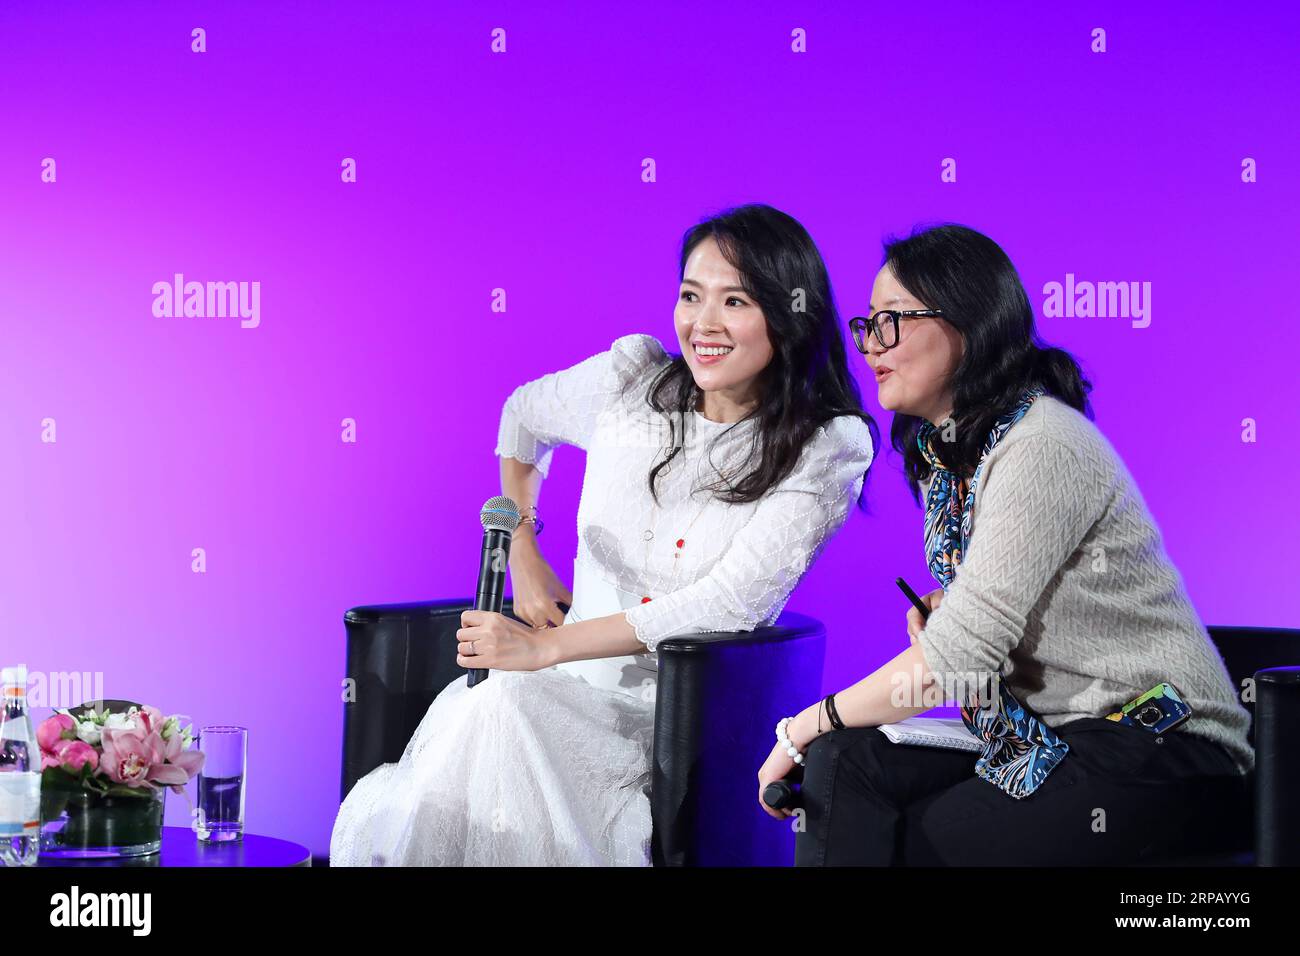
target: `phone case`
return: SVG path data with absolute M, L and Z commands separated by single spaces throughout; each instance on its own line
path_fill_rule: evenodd
M 1106 719 L 1141 728 L 1157 734 L 1173 729 L 1190 719 L 1192 711 L 1173 685 L 1167 682 L 1163 682 L 1123 706 L 1120 712 L 1108 714 Z

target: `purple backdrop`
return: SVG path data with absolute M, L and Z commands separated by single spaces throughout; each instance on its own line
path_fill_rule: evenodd
M 500 489 L 494 448 L 500 404 L 517 384 L 579 361 L 630 331 L 652 332 L 671 348 L 679 236 L 696 219 L 734 203 L 765 201 L 801 219 L 824 250 L 845 320 L 865 308 L 884 236 L 937 220 L 960 221 L 993 235 L 1015 260 L 1041 316 L 1049 281 L 1150 283 L 1147 317 L 1042 317 L 1043 336 L 1077 353 L 1094 382 L 1097 420 L 1135 474 L 1205 621 L 1296 626 L 1300 600 L 1272 547 L 1295 540 L 1296 328 L 1291 301 L 1297 215 L 1296 14 L 1201 3 L 1195 12 L 1133 12 L 1124 4 L 1082 4 L 1060 13 L 850 4 L 680 4 L 539 11 L 526 4 L 402 4 L 172 3 L 0 6 L 0 426 L 6 465 L 0 473 L 0 659 L 43 673 L 102 673 L 104 693 L 251 729 L 249 829 L 326 849 L 339 788 L 344 611 L 355 604 L 465 596 L 473 590 L 480 504 Z M 824 619 L 831 635 L 824 685 L 839 690 L 906 644 L 898 573 L 927 590 L 919 520 L 892 452 L 877 459 L 871 516 L 853 515 L 788 605 Z M 259 320 L 155 316 L 153 286 L 179 273 L 194 281 L 261 283 Z M 569 578 L 583 455 L 563 448 L 543 489 L 546 556 Z M 861 356 L 850 352 L 869 407 L 887 429 Z M 172 797 L 167 822 L 185 825 L 185 801 Z M 506 289 L 507 312 L 491 311 L 493 289 Z M 492 53 L 493 28 L 505 29 L 506 53 Z M 343 419 L 356 420 L 356 443 L 342 441 Z

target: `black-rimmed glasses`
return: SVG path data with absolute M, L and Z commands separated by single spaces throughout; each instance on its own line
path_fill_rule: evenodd
M 919 310 L 882 310 L 875 313 L 870 317 L 854 317 L 849 322 L 858 350 L 864 354 L 868 352 L 866 336 L 869 330 L 884 349 L 894 348 L 899 342 L 899 322 L 901 318 L 912 317 L 942 317 L 942 310 L 922 309 Z

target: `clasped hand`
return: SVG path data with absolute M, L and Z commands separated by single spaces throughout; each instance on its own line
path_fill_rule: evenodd
M 542 669 L 557 663 L 552 659 L 556 641 L 541 632 L 550 628 L 533 628 L 496 612 L 469 609 L 462 612 L 461 627 L 457 632 L 458 646 L 457 665 L 467 668 L 532 671 Z

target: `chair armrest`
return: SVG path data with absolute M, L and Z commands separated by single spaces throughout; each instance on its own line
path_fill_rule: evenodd
M 364 606 L 348 610 L 344 616 L 347 640 L 345 674 L 352 682 L 344 702 L 344 716 L 341 800 L 357 781 L 382 763 L 397 762 L 436 695 L 467 671 L 456 663 L 455 632 L 460 628 L 461 612 L 474 606 L 470 599 L 451 599 L 426 602 Z M 502 612 L 513 618 L 512 601 L 505 601 Z
M 706 632 L 665 639 L 657 644 L 658 660 L 651 803 L 654 834 L 652 853 L 654 865 L 790 865 L 793 861 L 793 840 L 790 827 L 765 815 L 757 802 L 757 771 L 775 743 L 773 729 L 779 719 L 809 704 L 819 695 L 825 644 L 825 627 L 813 618 L 787 612 L 774 625 L 745 632 Z
M 1300 787 L 1300 665 L 1261 669 L 1255 676 L 1255 746 L 1256 756 L 1254 796 L 1255 804 L 1255 843 L 1257 864 L 1263 866 L 1300 866 Z

